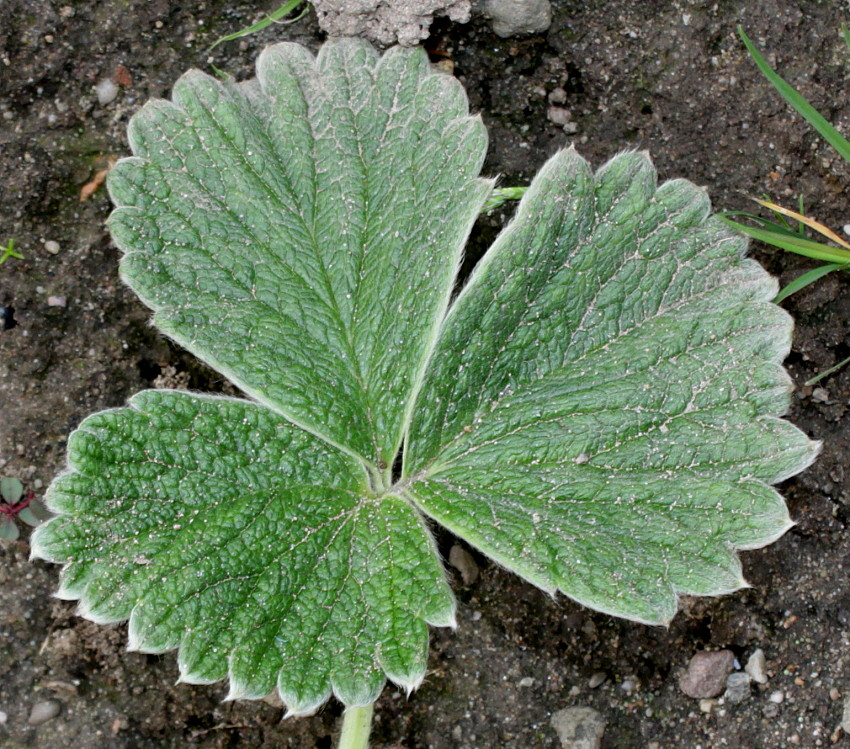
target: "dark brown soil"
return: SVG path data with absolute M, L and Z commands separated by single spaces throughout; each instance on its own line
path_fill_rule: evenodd
M 624 622 L 549 597 L 479 557 L 480 579 L 469 585 L 453 580 L 461 605 L 457 632 L 434 631 L 429 678 L 409 700 L 388 688 L 376 707 L 375 747 L 558 747 L 549 716 L 567 705 L 592 705 L 607 721 L 604 748 L 850 747 L 850 738 L 837 731 L 849 686 L 850 592 L 845 564 L 850 548 L 849 426 L 843 422 L 850 395 L 850 366 L 820 383 L 821 390 L 800 386 L 790 417 L 825 446 L 818 464 L 782 487 L 798 525 L 771 548 L 743 555 L 750 589 L 720 600 L 688 601 L 668 631 Z M 78 191 L 112 157 L 127 153 L 124 131 L 128 116 L 151 96 L 165 96 L 176 77 L 190 66 L 207 67 L 207 46 L 220 35 L 245 26 L 278 1 L 183 2 L 171 0 L 2 0 L 0 12 L 0 243 L 13 237 L 24 257 L 0 264 L 0 305 L 8 310 L 0 324 L 0 474 L 18 476 L 38 495 L 61 466 L 67 433 L 90 412 L 119 404 L 160 376 L 180 376 L 194 389 L 222 389 L 222 380 L 148 327 L 148 312 L 117 278 L 117 254 L 103 227 L 111 206 L 103 191 L 81 204 Z M 746 196 L 768 193 L 789 205 L 802 193 L 812 214 L 835 228 L 847 223 L 850 168 L 785 106 L 748 59 L 733 29 L 741 22 L 791 81 L 835 124 L 850 131 L 850 54 L 838 34 L 848 6 L 815 0 L 695 1 L 569 0 L 555 3 L 555 21 L 547 35 L 501 40 L 480 20 L 462 28 L 438 23 L 428 47 L 449 57 L 491 132 L 487 174 L 502 174 L 504 184 L 524 184 L 550 154 L 571 142 L 597 164 L 624 148 L 649 148 L 663 178 L 682 176 L 707 186 L 717 209 L 749 208 Z M 0 746 L 49 748 L 240 747 L 331 747 L 341 708 L 333 703 L 313 718 L 281 722 L 281 711 L 263 703 L 221 703 L 226 687 L 175 686 L 175 658 L 125 653 L 124 627 L 100 627 L 73 616 L 73 605 L 52 599 L 58 569 L 28 562 L 28 544 L 0 545 L 0 703 Z M 784 304 L 799 320 L 789 367 L 798 384 L 849 355 L 850 278 L 832 275 Z M 678 689 L 678 674 L 696 650 L 731 648 L 742 662 L 758 647 L 765 651 L 771 678 L 740 705 L 716 703 L 708 714 Z M 309 17 L 222 47 L 215 64 L 245 78 L 260 46 L 286 37 L 316 47 L 322 38 Z M 578 132 L 569 136 L 548 120 L 546 94 L 562 86 Z M 811 263 L 758 247 L 754 254 L 786 283 Z M 100 106 L 92 88 L 121 66 L 130 74 L 115 101 Z M 27 725 L 30 706 L 49 697 L 62 701 L 63 713 L 39 727 Z M 478 246 L 490 239 L 506 217 L 498 215 L 480 220 Z M 600 670 L 609 678 L 592 691 L 587 680 Z M 49 297 L 65 297 L 65 306 L 50 306 Z M 782 691 L 781 705 L 768 697 Z M 59 242 L 55 255 L 44 244 Z

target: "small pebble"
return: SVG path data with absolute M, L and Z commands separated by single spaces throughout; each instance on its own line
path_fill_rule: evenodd
M 782 703 L 785 697 L 783 691 L 778 690 L 773 692 L 769 696 L 769 700 L 777 705 Z
M 534 678 L 530 677 L 524 677 L 518 682 L 518 686 L 522 688 L 528 688 L 534 686 Z
M 111 79 L 107 78 L 102 80 L 95 86 L 95 90 L 99 104 L 104 106 L 115 100 L 119 92 L 119 88 Z
M 52 240 L 48 240 L 44 242 L 45 250 L 50 254 L 54 255 L 59 253 L 61 248 L 59 242 Z
M 764 706 L 763 711 L 764 716 L 770 719 L 777 717 L 779 715 L 780 711 L 779 705 L 772 702 L 769 702 Z
M 474 611 L 471 617 L 472 621 L 476 622 L 481 620 L 483 614 L 479 611 Z
M 818 402 L 825 403 L 829 401 L 829 394 L 827 390 L 821 387 L 817 387 L 812 392 L 812 399 Z
M 571 119 L 571 113 L 565 108 L 557 106 L 550 106 L 547 111 L 547 117 L 552 123 L 564 127 Z
M 28 724 L 35 726 L 40 725 L 56 717 L 61 712 L 61 704 L 56 700 L 44 700 L 34 704 L 28 718 Z
M 699 702 L 700 711 L 707 714 L 711 713 L 717 701 L 713 699 L 701 699 Z
M 6 723 L 8 719 L 8 716 L 6 712 L 2 711 L 0 711 L 0 725 L 2 725 Z
M 734 659 L 734 655 L 730 650 L 712 651 L 702 651 L 695 654 L 690 660 L 687 670 L 679 680 L 679 687 L 686 695 L 695 699 L 709 698 L 719 696 L 724 690 L 726 686 L 726 678 L 732 669 Z
M 766 659 L 763 651 L 760 647 L 751 654 L 745 666 L 745 672 L 756 682 L 760 684 L 765 684 L 768 680 L 766 669 Z
M 620 687 L 626 694 L 631 695 L 634 690 L 635 690 L 636 684 L 635 680 L 631 678 L 626 678 L 621 682 Z
M 829 691 L 829 696 L 832 701 L 837 701 L 841 696 L 840 692 L 837 688 L 833 687 Z
M 556 105 L 564 104 L 567 99 L 567 95 L 565 90 L 561 87 L 557 87 L 550 92 L 548 96 L 549 102 Z
M 744 672 L 734 672 L 727 677 L 726 686 L 726 690 L 724 694 L 724 700 L 729 703 L 734 704 L 739 704 L 747 700 L 751 696 L 750 683 L 751 678 L 749 674 Z
M 592 708 L 588 707 L 570 707 L 558 711 L 552 715 L 550 722 L 560 739 L 563 749 L 599 749 L 605 729 L 605 722 L 601 714 Z
M 491 17 L 494 32 L 499 36 L 506 37 L 522 34 L 539 33 L 547 30 L 551 24 L 552 13 L 550 0 L 485 0 L 482 4 L 485 14 Z
M 64 296 L 48 296 L 47 301 L 48 306 L 55 307 L 65 307 L 67 303 L 67 298 Z
M 847 733 L 850 734 L 850 694 L 845 699 L 843 707 L 843 712 L 841 724 L 842 729 Z
M 469 585 L 475 582 L 479 576 L 479 569 L 477 564 L 471 554 L 458 544 L 454 544 L 451 548 L 449 554 L 449 562 L 461 575 L 464 585 Z
M 596 672 L 590 677 L 588 685 L 591 689 L 595 689 L 603 684 L 607 680 L 607 675 L 603 672 Z

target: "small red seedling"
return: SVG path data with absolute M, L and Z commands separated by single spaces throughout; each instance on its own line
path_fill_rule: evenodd
M 38 525 L 46 518 L 48 514 L 43 506 L 35 497 L 34 492 L 30 491 L 24 494 L 21 482 L 17 478 L 5 477 L 0 480 L 0 539 L 15 541 L 21 534 L 15 521 L 16 517 L 28 525 L 34 527 Z

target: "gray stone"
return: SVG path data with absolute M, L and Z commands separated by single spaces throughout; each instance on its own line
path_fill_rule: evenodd
M 547 30 L 551 24 L 552 18 L 551 6 L 549 0 L 485 0 L 483 4 L 483 12 L 491 18 L 494 32 L 500 37 L 508 37 L 523 34 L 539 33 Z
M 750 685 L 751 678 L 749 674 L 744 672 L 734 672 L 727 677 L 726 684 L 726 690 L 724 694 L 724 699 L 727 703 L 734 704 L 738 704 L 743 702 L 749 698 L 751 694 Z
M 687 670 L 679 680 L 680 689 L 688 696 L 697 699 L 712 698 L 720 695 L 725 689 L 727 675 L 731 672 L 735 658 L 733 653 L 727 650 L 710 652 L 703 651 L 697 653 L 691 658 Z
M 119 87 L 110 79 L 103 79 L 95 86 L 95 90 L 97 97 L 99 103 L 104 106 L 115 100 L 119 92 Z
M 607 675 L 603 672 L 596 672 L 590 677 L 588 685 L 591 689 L 595 689 L 602 685 L 607 679 Z
M 568 109 L 556 106 L 550 106 L 547 111 L 547 118 L 556 125 L 563 126 L 570 122 L 571 114 Z
M 548 99 L 551 104 L 557 105 L 564 104 L 567 100 L 567 95 L 565 90 L 561 87 L 557 87 L 548 94 Z
M 842 717 L 841 726 L 844 732 L 850 734 L 850 694 L 845 699 L 843 706 L 843 713 Z
M 550 722 L 558 735 L 563 749 L 599 749 L 605 728 L 605 722 L 600 713 L 589 707 L 569 707 L 556 712 L 552 716 Z
M 768 680 L 766 668 L 766 660 L 763 650 L 759 648 L 751 654 L 745 666 L 745 672 L 756 682 L 760 684 L 765 684 Z
M 444 15 L 457 23 L 468 23 L 471 12 L 471 0 L 313 0 L 319 24 L 328 35 L 334 37 L 358 36 L 387 47 L 397 42 L 402 45 L 411 46 L 428 37 L 430 26 L 436 16 Z
M 28 721 L 29 725 L 38 726 L 56 717 L 61 711 L 61 703 L 56 700 L 51 700 L 42 701 L 35 703 L 31 709 Z

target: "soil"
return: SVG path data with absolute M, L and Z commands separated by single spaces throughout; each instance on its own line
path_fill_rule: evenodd
M 480 576 L 468 584 L 452 569 L 460 607 L 457 631 L 434 630 L 427 682 L 409 699 L 389 687 L 376 706 L 375 747 L 558 747 L 559 741 L 549 722 L 553 712 L 571 705 L 593 706 L 607 723 L 602 747 L 850 747 L 840 726 L 845 695 L 850 696 L 850 584 L 847 579 L 850 511 L 850 422 L 844 423 L 850 395 L 850 366 L 808 388 L 801 383 L 850 355 L 850 278 L 833 274 L 783 304 L 798 319 L 794 347 L 787 364 L 798 386 L 789 418 L 825 445 L 815 466 L 782 486 L 797 526 L 771 547 L 742 555 L 750 588 L 721 599 L 687 600 L 668 630 L 624 622 L 548 596 L 475 554 Z M 166 96 L 173 81 L 190 66 L 209 69 L 207 47 L 217 37 L 250 24 L 279 2 L 138 0 L 4 0 L 0 5 L 0 240 L 14 239 L 24 259 L 9 258 L 0 267 L 0 474 L 17 476 L 38 496 L 62 464 L 67 435 L 89 412 L 120 405 L 137 390 L 172 381 L 200 390 L 222 390 L 222 379 L 162 338 L 148 323 L 148 311 L 117 279 L 117 254 L 103 226 L 111 207 L 103 190 L 81 203 L 78 192 L 113 157 L 126 154 L 126 119 L 150 96 Z M 463 26 L 438 21 L 426 46 L 437 58 L 450 60 L 489 128 L 492 148 L 484 171 L 508 184 L 525 184 L 550 154 L 572 142 L 596 164 L 626 148 L 648 148 L 662 178 L 685 177 L 707 187 L 717 209 L 750 209 L 747 196 L 767 194 L 788 205 L 804 194 L 809 212 L 838 229 L 847 222 L 850 168 L 793 113 L 759 75 L 734 32 L 740 22 L 782 72 L 832 123 L 850 132 L 850 55 L 838 32 L 850 9 L 844 3 L 808 0 L 646 0 L 554 1 L 554 24 L 544 35 L 500 40 L 482 18 Z M 339 727 L 340 706 L 332 702 L 313 718 L 282 721 L 282 710 L 264 703 L 222 703 L 226 686 L 176 686 L 175 657 L 125 653 L 125 627 L 95 625 L 75 616 L 73 604 L 53 599 L 58 569 L 43 563 L 29 563 L 26 537 L 0 546 L 0 712 L 0 747 L 139 749 L 150 747 L 331 747 Z M 681 692 L 677 679 L 694 652 L 730 648 L 742 664 L 757 647 L 766 653 L 769 679 L 741 703 L 700 704 Z M 258 49 L 273 41 L 290 38 L 316 49 L 322 36 L 310 15 L 290 26 L 278 25 L 215 51 L 216 66 L 246 78 Z M 786 283 L 813 263 L 757 246 L 753 254 Z M 547 119 L 547 95 L 562 87 L 572 134 Z M 63 712 L 40 726 L 27 724 L 33 704 L 57 698 Z M 480 219 L 474 243 L 483 248 L 507 218 L 507 212 Z M 93 86 L 112 77 L 120 84 L 116 100 L 100 105 Z M 594 690 L 588 681 L 598 671 L 607 675 Z M 455 541 L 440 538 L 446 557 Z

